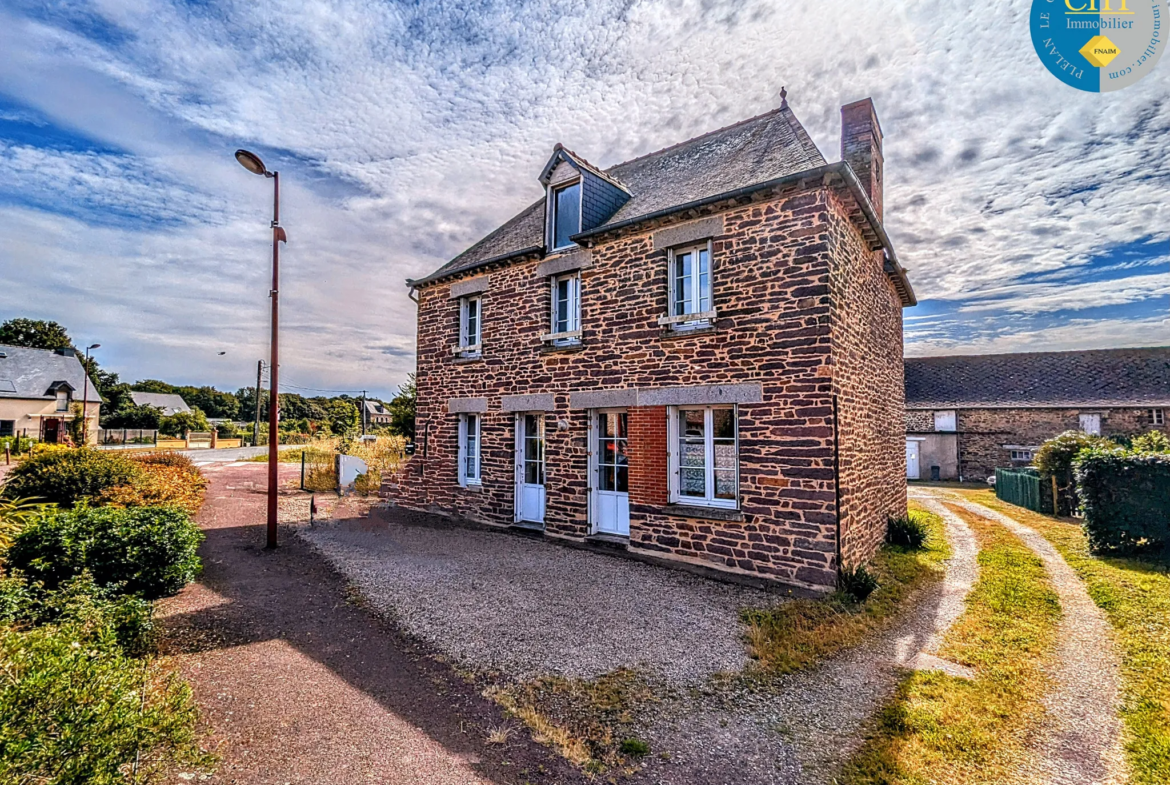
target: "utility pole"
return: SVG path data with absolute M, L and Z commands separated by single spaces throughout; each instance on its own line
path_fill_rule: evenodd
M 257 373 L 257 380 L 255 390 L 255 410 L 253 436 L 253 446 L 258 446 L 261 405 L 263 360 L 258 360 Z

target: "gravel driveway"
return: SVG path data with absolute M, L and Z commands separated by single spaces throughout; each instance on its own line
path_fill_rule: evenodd
M 638 668 L 673 685 L 698 684 L 714 673 L 741 670 L 747 661 L 738 612 L 741 607 L 771 605 L 782 600 L 781 595 L 719 583 L 669 569 L 507 534 L 436 524 L 434 518 L 395 510 L 377 510 L 373 519 L 299 528 L 299 533 L 359 587 L 377 609 L 395 619 L 405 630 L 471 667 L 498 670 L 520 680 L 547 673 L 589 679 L 621 667 Z

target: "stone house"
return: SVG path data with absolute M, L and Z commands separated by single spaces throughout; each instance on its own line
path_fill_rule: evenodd
M 1154 429 L 1169 433 L 1166 417 L 1170 406 L 1170 347 L 918 358 L 905 360 L 906 432 L 907 477 L 914 479 L 985 481 L 997 467 L 1028 466 L 1042 442 L 1071 429 L 1107 436 L 1131 436 Z
M 382 402 L 373 400 L 365 400 L 363 407 L 363 415 L 365 423 L 370 426 L 374 426 L 389 425 L 392 421 L 392 415 Z
M 69 422 L 75 419 L 74 404 L 87 400 L 85 415 L 88 423 L 87 433 L 89 443 L 96 443 L 101 399 L 92 381 L 87 380 L 84 367 L 73 349 L 56 351 L 0 345 L 0 436 L 26 436 L 48 443 L 63 441 L 67 436 Z
M 817 592 L 834 587 L 839 566 L 865 562 L 883 541 L 887 518 L 906 512 L 903 448 L 902 309 L 916 301 L 882 224 L 882 133 L 870 99 L 843 107 L 842 161 L 828 164 L 784 100 L 779 109 L 604 170 L 558 144 L 538 177 L 544 196 L 430 276 L 407 282 L 418 302 L 416 453 L 384 490 L 394 505 L 531 531 L 541 536 L 761 585 L 781 583 Z

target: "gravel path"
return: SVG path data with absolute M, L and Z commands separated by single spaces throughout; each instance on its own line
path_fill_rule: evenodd
M 1023 541 L 1044 562 L 1062 607 L 1056 663 L 1052 676 L 1056 687 L 1044 700 L 1050 720 L 1036 754 L 1039 769 L 1037 781 L 1049 785 L 1112 785 L 1128 781 L 1122 743 L 1122 726 L 1118 716 L 1120 663 L 1109 622 L 1089 596 L 1084 585 L 1052 545 L 1038 532 L 995 510 L 948 493 L 946 501 L 1002 524 Z
M 200 549 L 205 568 L 200 581 L 158 605 L 166 652 L 193 686 L 203 723 L 221 760 L 211 782 L 256 785 L 474 785 L 526 783 L 553 785 L 588 782 L 584 775 L 524 734 L 515 734 L 502 746 L 487 743 L 488 730 L 514 724 L 451 668 L 433 659 L 430 650 L 402 637 L 373 614 L 346 601 L 346 582 L 303 542 L 284 529 L 279 550 L 264 550 L 265 466 L 246 464 L 207 471 L 212 486 L 198 520 L 208 537 Z M 282 466 L 282 480 L 293 478 L 300 467 Z M 303 497 L 283 491 L 282 502 Z
M 374 606 L 400 624 L 404 630 L 462 662 L 479 669 L 498 670 L 520 680 L 547 673 L 591 679 L 620 667 L 636 668 L 673 686 L 701 683 L 715 673 L 740 670 L 748 663 L 738 611 L 745 606 L 761 607 L 783 601 L 777 594 L 723 584 L 640 562 L 592 553 L 521 536 L 444 525 L 432 516 L 419 516 L 400 510 L 376 509 L 370 519 L 299 528 L 298 532 L 358 586 Z
M 814 669 L 786 676 L 766 692 L 742 690 L 718 695 L 721 705 L 711 710 L 701 703 L 681 701 L 667 707 L 652 733 L 652 746 L 673 750 L 670 763 L 653 766 L 646 776 L 649 782 L 671 785 L 693 782 L 720 784 L 815 785 L 833 783 L 836 771 L 862 744 L 865 723 L 889 700 L 905 668 L 950 668 L 953 664 L 920 655 L 933 653 L 946 629 L 963 613 L 966 597 L 978 576 L 977 545 L 973 534 L 963 521 L 932 500 L 924 500 L 925 506 L 943 517 L 953 553 L 944 580 L 918 597 L 912 609 L 893 627 Z

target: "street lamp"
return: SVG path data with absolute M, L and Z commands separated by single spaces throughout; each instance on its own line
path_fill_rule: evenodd
M 274 183 L 274 210 L 271 225 L 273 232 L 272 286 L 270 291 L 271 305 L 269 437 L 267 516 L 266 546 L 270 548 L 277 547 L 278 496 L 278 342 L 279 242 L 287 242 L 287 234 L 279 225 L 279 173 L 268 171 L 259 157 L 247 150 L 236 150 L 235 157 L 244 168 L 255 174 L 271 178 Z
M 89 362 L 90 358 L 90 351 L 102 347 L 96 343 L 85 348 L 85 363 L 84 372 L 85 378 L 83 384 L 83 408 L 82 431 L 82 446 L 88 446 L 88 423 L 87 416 L 88 394 L 88 389 L 90 370 Z

